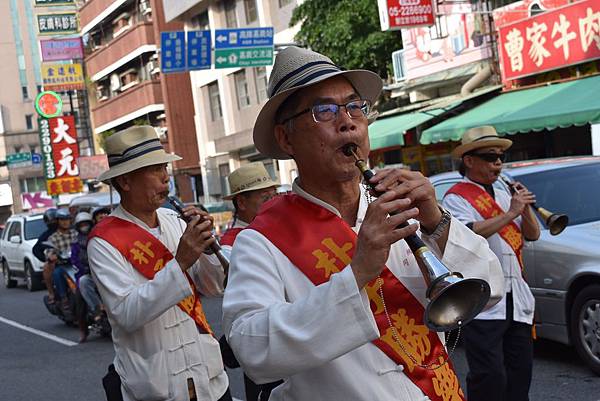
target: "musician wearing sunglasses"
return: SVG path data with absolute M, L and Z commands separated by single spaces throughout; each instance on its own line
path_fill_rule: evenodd
M 515 193 L 511 195 L 503 185 L 495 184 L 501 172 L 506 150 L 513 144 L 511 140 L 499 137 L 492 126 L 471 128 L 463 135 L 461 144 L 453 152 L 453 156 L 461 160 L 459 171 L 464 178 L 447 192 L 442 205 L 475 232 L 487 239 L 490 247 L 501 263 L 505 279 L 505 294 L 502 300 L 493 307 L 479 314 L 476 319 L 464 328 L 465 347 L 469 370 L 467 378 L 467 396 L 470 401 L 526 401 L 532 376 L 532 326 L 534 311 L 534 298 L 522 274 L 524 268 L 522 254 L 523 240 L 535 241 L 539 238 L 540 228 L 531 206 L 535 201 L 535 196 L 519 182 L 515 186 Z
M 243 369 L 257 383 L 284 380 L 272 393 L 268 401 L 330 401 L 465 400 L 464 395 L 444 347 L 444 335 L 429 330 L 423 321 L 426 285 L 415 258 L 404 238 L 418 231 L 418 221 L 423 239 L 443 261 L 468 277 L 476 276 L 488 281 L 494 295 L 501 295 L 503 288 L 501 269 L 486 241 L 438 207 L 432 185 L 421 173 L 398 169 L 381 170 L 370 180 L 376 190 L 383 193 L 369 195 L 361 181 L 361 174 L 352 155 L 346 153 L 349 144 L 366 160 L 369 153 L 368 126 L 371 106 L 378 99 L 382 86 L 381 78 L 368 70 L 341 70 L 327 57 L 306 49 L 289 47 L 278 53 L 269 82 L 269 100 L 262 108 L 254 127 L 254 143 L 262 154 L 277 159 L 294 159 L 299 170 L 291 194 L 281 195 L 265 203 L 252 223 L 237 236 L 232 252 L 230 275 L 223 303 L 223 326 L 228 341 Z M 411 218 L 411 225 L 399 226 Z

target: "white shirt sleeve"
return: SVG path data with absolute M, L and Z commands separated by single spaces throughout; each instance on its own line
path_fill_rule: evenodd
M 364 291 L 359 292 L 352 270 L 348 267 L 339 273 L 333 274 L 328 282 L 317 286 L 309 286 L 307 291 L 283 279 L 278 264 L 291 265 L 290 261 L 262 235 L 254 230 L 248 229 L 238 235 L 233 251 L 229 280 L 223 303 L 223 325 L 229 343 L 247 374 L 258 383 L 273 381 L 322 365 L 377 338 L 379 334 Z M 287 291 L 299 292 L 294 302 L 288 302 Z
M 211 297 L 218 296 L 222 296 L 224 291 L 224 280 L 225 278 L 224 269 L 215 254 L 209 255 L 203 254 L 200 257 L 188 271 L 197 289 L 202 295 Z
M 460 221 L 465 224 L 472 223 L 481 220 L 474 208 L 470 205 L 468 201 L 462 197 L 455 194 L 447 194 L 444 198 L 442 202 L 442 206 L 452 214 L 452 216 L 456 218 Z
M 192 291 L 188 281 L 175 259 L 168 262 L 163 269 L 156 273 L 152 280 L 147 280 L 122 256 L 120 252 L 104 240 L 96 237 L 90 240 L 88 246 L 88 254 L 91 271 L 103 301 L 109 313 L 116 323 L 129 333 L 137 330 L 156 318 L 188 296 L 192 295 Z

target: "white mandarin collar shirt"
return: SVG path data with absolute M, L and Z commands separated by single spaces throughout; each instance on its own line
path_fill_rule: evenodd
M 249 227 L 240 233 L 233 248 L 229 280 L 223 303 L 223 324 L 229 342 L 246 374 L 259 383 L 284 379 L 284 383 L 272 391 L 270 401 L 364 400 L 369 401 L 426 400 L 425 394 L 403 374 L 402 365 L 398 366 L 371 342 L 380 336 L 369 306 L 369 300 L 364 290 L 359 290 L 350 267 L 332 275 L 327 283 L 316 286 L 276 247 L 263 235 Z M 496 257 L 489 249 L 487 242 L 453 218 L 443 258 L 444 263 L 468 277 L 479 277 L 489 281 L 495 296 L 503 292 L 502 272 Z M 392 272 L 421 303 L 425 304 L 425 284 L 415 258 L 403 239 L 392 246 L 387 265 Z M 292 189 L 295 193 L 340 215 L 336 209 L 307 193 L 295 182 Z M 354 231 L 358 232 L 368 207 L 364 190 L 361 195 Z M 439 253 L 438 245 L 422 236 L 433 251 Z M 293 216 L 287 216 L 284 223 L 293 225 Z
M 141 275 L 123 256 L 118 250 L 104 240 L 96 237 L 89 241 L 88 250 L 91 272 L 107 310 L 109 320 L 112 326 L 112 334 L 115 351 L 114 365 L 122 381 L 122 392 L 125 401 L 150 400 L 189 401 L 187 378 L 193 378 L 199 400 L 218 400 L 228 388 L 228 380 L 223 368 L 218 342 L 210 334 L 200 334 L 194 321 L 176 305 L 180 301 L 193 294 L 189 282 L 174 258 L 150 280 Z M 175 255 L 179 240 L 186 226 L 173 210 L 158 208 L 159 228 L 151 228 L 119 206 L 111 215 L 136 224 L 156 237 Z M 222 294 L 223 271 L 216 257 L 204 255 L 188 271 L 200 293 L 209 296 L 216 296 Z
M 499 234 L 496 233 L 487 238 L 490 248 L 498 258 L 503 270 L 506 292 L 512 292 L 513 302 L 513 317 L 515 321 L 532 324 L 534 315 L 535 301 L 530 289 L 523 277 L 520 265 L 514 251 L 510 246 Z M 483 221 L 485 220 L 465 198 L 455 194 L 449 194 L 444 197 L 443 205 L 452 215 L 465 224 Z M 489 320 L 504 320 L 506 316 L 506 297 L 503 297 L 500 302 L 493 307 L 479 314 L 476 319 Z M 500 185 L 494 185 L 494 193 L 496 202 L 504 212 L 509 210 L 512 196 Z M 483 186 L 465 177 L 462 182 L 470 183 L 476 185 L 484 190 Z M 522 219 L 519 215 L 514 221 L 520 229 L 522 223 Z

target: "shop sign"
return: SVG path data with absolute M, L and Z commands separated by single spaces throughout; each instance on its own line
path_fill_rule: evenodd
M 47 7 L 48 6 L 56 6 L 71 5 L 75 5 L 75 0 L 35 0 L 35 6 Z
M 64 91 L 73 90 L 84 90 L 84 80 L 82 66 L 80 63 L 67 64 L 49 63 L 43 63 L 41 68 L 42 72 L 42 79 L 44 90 Z
M 501 61 L 503 82 L 593 60 L 600 58 L 600 3 L 596 0 L 585 0 L 559 8 L 547 11 L 527 19 L 499 27 L 499 50 Z
M 381 27 L 383 31 L 392 30 L 397 30 L 408 27 L 427 26 L 432 26 L 435 22 L 434 5 L 432 0 L 378 0 L 380 20 Z
M 54 206 L 54 202 L 52 198 L 48 196 L 47 192 L 43 191 L 43 192 L 21 193 L 22 208 L 25 210 L 40 209 L 52 207 Z
M 62 113 L 62 98 L 56 92 L 50 91 L 45 91 L 38 94 L 35 100 L 35 108 L 39 115 L 45 118 L 50 118 L 58 116 Z
M 54 166 L 54 162 L 52 152 L 52 145 L 50 129 L 49 124 L 49 120 L 44 118 L 39 118 L 38 123 L 40 139 L 40 146 L 43 160 L 44 174 L 47 180 L 56 178 Z
M 64 39 L 54 39 L 40 40 L 41 53 L 43 61 L 56 61 L 78 59 L 83 59 L 83 50 L 81 38 L 68 38 Z
M 79 156 L 79 151 L 77 143 L 77 135 L 75 125 L 75 120 L 73 116 L 63 116 L 53 118 L 48 120 L 52 153 L 54 176 L 55 177 L 47 180 L 47 191 L 49 195 L 57 195 L 63 193 L 72 193 L 81 192 L 82 188 L 82 184 L 79 175 L 79 169 L 77 164 L 77 160 Z
M 66 12 L 62 13 L 38 14 L 37 16 L 38 31 L 40 35 L 51 35 L 70 34 L 78 32 L 78 20 L 76 12 Z

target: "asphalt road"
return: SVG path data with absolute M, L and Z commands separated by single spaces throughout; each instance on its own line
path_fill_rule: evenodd
M 91 336 L 86 344 L 76 344 L 79 330 L 67 326 L 47 312 L 42 302 L 44 291 L 29 293 L 22 287 L 8 290 L 0 284 L 0 401 L 31 401 L 35 400 L 54 401 L 76 400 L 95 401 L 105 401 L 100 381 L 114 355 L 111 340 Z M 569 400 L 588 401 L 600 401 L 600 377 L 596 376 L 580 362 L 573 349 L 554 342 L 538 340 L 535 345 L 534 376 L 530 394 L 531 401 Z M 204 300 L 206 313 L 215 331 L 220 335 L 220 299 Z M 233 396 L 243 400 L 243 387 L 240 369 L 229 372 Z M 467 370 L 463 351 L 459 346 L 454 356 L 455 367 L 463 383 Z M 33 334 L 22 327 L 15 327 L 15 323 L 41 331 Z M 59 337 L 51 339 L 44 335 Z

